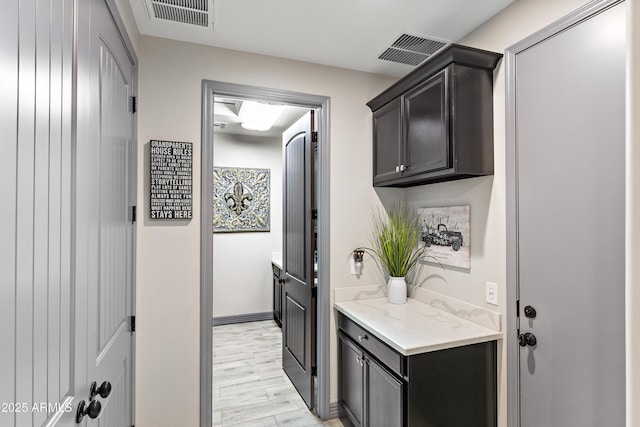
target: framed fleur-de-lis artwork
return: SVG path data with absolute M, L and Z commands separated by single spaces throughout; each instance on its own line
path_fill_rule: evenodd
M 214 167 L 213 176 L 214 183 L 213 206 L 213 232 L 245 232 L 270 231 L 270 169 Z

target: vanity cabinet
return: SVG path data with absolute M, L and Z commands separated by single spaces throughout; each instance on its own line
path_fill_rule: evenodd
M 278 326 L 282 328 L 282 297 L 283 289 L 281 278 L 282 280 L 282 272 L 281 268 L 274 263 L 272 263 L 273 279 L 273 317 Z
M 338 339 L 339 415 L 343 424 L 361 427 L 386 427 L 390 426 L 407 427 L 440 426 L 475 427 L 496 427 L 497 421 L 496 341 L 491 341 L 406 356 L 399 353 L 361 325 L 338 312 Z
M 341 398 L 340 402 L 343 410 L 353 425 L 358 427 L 367 426 L 378 426 L 382 427 L 403 425 L 403 396 L 404 386 L 402 380 L 391 373 L 366 352 L 340 332 L 338 339 L 341 371 L 339 389 Z
M 493 71 L 502 55 L 495 53 L 458 45 L 451 45 L 366 104 L 372 109 L 373 135 L 373 186 L 389 186 L 406 187 L 414 185 L 492 174 L 493 170 Z

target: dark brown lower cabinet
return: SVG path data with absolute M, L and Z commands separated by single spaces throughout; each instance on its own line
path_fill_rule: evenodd
M 360 427 L 495 427 L 497 423 L 496 341 L 486 342 L 409 356 L 401 355 L 356 323 L 339 313 L 338 318 L 339 331 L 338 338 L 339 415 L 344 425 Z M 399 365 L 388 366 L 382 360 L 394 361 L 389 352 L 393 352 L 400 361 Z
M 343 368 L 340 375 L 341 403 L 349 418 L 355 426 L 387 427 L 403 425 L 403 382 L 390 373 L 380 364 L 359 349 L 357 345 L 340 333 L 339 341 L 340 349 L 340 363 Z
M 273 316 L 274 320 L 280 328 L 282 325 L 282 285 L 281 281 L 282 271 L 278 266 L 272 263 L 273 277 Z
M 340 332 L 338 339 L 339 363 L 340 368 L 339 377 L 339 389 L 341 416 L 347 416 L 355 427 L 360 427 L 364 425 L 363 419 L 364 411 L 364 381 L 365 375 L 364 371 L 363 352 Z

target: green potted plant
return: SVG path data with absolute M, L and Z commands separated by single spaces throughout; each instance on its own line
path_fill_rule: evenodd
M 372 215 L 372 232 L 370 238 L 371 247 L 365 247 L 361 248 L 374 259 L 385 274 L 389 276 L 387 291 L 388 302 L 394 304 L 402 304 L 406 302 L 407 296 L 407 286 L 405 277 L 414 269 L 420 260 L 428 257 L 429 249 L 423 245 L 418 245 L 421 238 L 421 231 L 418 215 L 404 203 L 399 203 L 394 205 L 388 213 L 378 208 Z

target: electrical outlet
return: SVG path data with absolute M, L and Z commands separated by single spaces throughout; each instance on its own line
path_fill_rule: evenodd
M 486 282 L 486 302 L 493 305 L 498 305 L 498 287 L 496 283 L 488 282 Z

